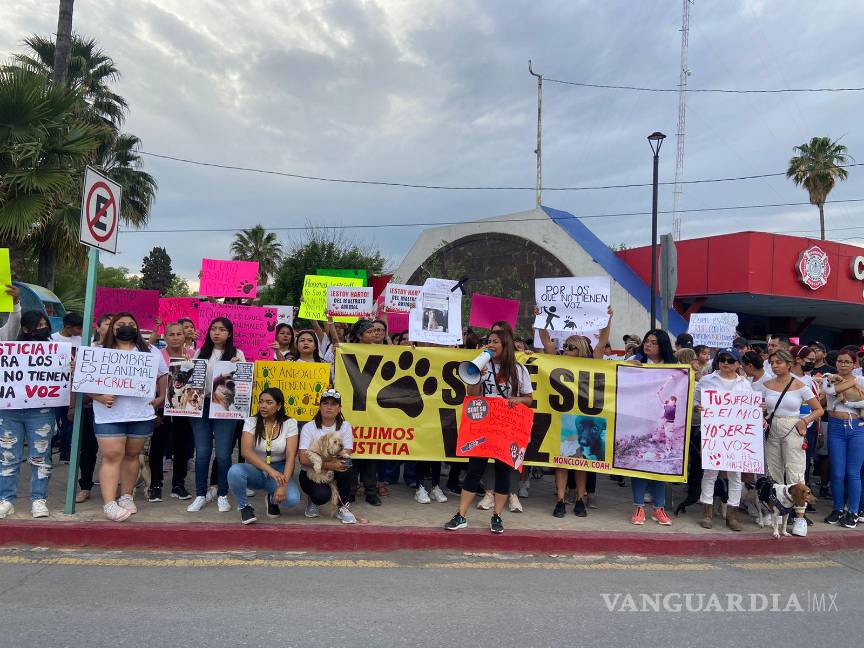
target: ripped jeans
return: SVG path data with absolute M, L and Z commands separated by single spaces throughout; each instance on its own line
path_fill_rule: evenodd
M 24 445 L 26 440 L 28 448 L 28 461 L 31 465 L 31 500 L 47 499 L 48 491 L 48 484 L 52 468 L 51 459 L 51 442 L 56 430 L 56 422 L 53 409 L 49 408 L 35 409 L 15 409 L 0 411 L 0 501 L 5 500 L 14 503 L 17 493 L 19 470 L 24 457 Z

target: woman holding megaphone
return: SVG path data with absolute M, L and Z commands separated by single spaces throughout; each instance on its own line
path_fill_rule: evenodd
M 486 350 L 487 358 L 478 357 L 474 362 L 475 370 L 460 371 L 460 375 L 468 384 L 467 391 L 469 396 L 479 396 L 507 399 L 512 407 L 518 404 L 531 405 L 533 392 L 529 373 L 525 366 L 516 362 L 513 335 L 508 329 L 501 329 L 490 334 Z M 448 530 L 457 530 L 467 527 L 466 515 L 476 496 L 480 480 L 487 465 L 488 457 L 470 457 L 467 466 L 467 473 L 463 482 L 458 512 L 443 526 Z M 495 458 L 494 463 L 494 507 L 489 529 L 494 533 L 503 533 L 503 525 L 500 515 L 506 504 L 509 493 L 511 466 Z

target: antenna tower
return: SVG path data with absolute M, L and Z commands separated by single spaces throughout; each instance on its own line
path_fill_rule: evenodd
M 691 72 L 688 66 L 690 7 L 692 0 L 683 0 L 681 36 L 680 71 L 678 98 L 678 120 L 676 136 L 677 147 L 674 192 L 672 227 L 673 240 L 681 240 L 681 205 L 683 189 L 682 185 L 684 164 L 684 143 L 686 119 L 686 106 L 687 82 Z

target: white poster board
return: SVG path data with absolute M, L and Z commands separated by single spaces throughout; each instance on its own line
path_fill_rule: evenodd
M 0 409 L 24 409 L 69 406 L 70 395 L 72 344 L 55 342 L 12 341 L 0 343 Z
M 759 474 L 765 472 L 764 457 L 764 444 L 762 394 L 758 392 L 701 389 L 701 456 L 703 469 L 754 473 Z
M 213 379 L 209 415 L 209 419 L 227 419 L 242 420 L 250 416 L 254 377 L 254 362 L 241 362 L 215 361 L 213 365 Z
M 371 316 L 373 312 L 373 288 L 369 287 L 335 286 L 328 286 L 327 291 L 327 314 L 335 318 L 340 317 L 353 318 L 357 319 Z
M 695 345 L 703 345 L 714 348 L 722 348 L 731 347 L 735 338 L 739 321 L 737 313 L 697 313 L 690 316 L 688 331 L 693 337 Z
M 458 285 L 458 281 L 433 278 L 428 278 L 409 314 L 409 340 L 413 342 L 422 342 L 445 346 L 457 346 L 462 344 L 461 289 L 451 290 Z
M 82 346 L 78 348 L 72 385 L 73 392 L 154 398 L 158 376 L 159 360 L 154 352 L 131 351 Z
M 420 286 L 397 284 L 389 283 L 385 289 L 384 294 L 384 306 L 385 312 L 394 313 L 408 313 L 415 305 L 418 296 L 422 289 Z
M 611 280 L 608 276 L 588 277 L 535 278 L 535 297 L 537 306 L 540 312 L 535 318 L 534 327 L 554 331 L 567 331 L 571 333 L 579 333 L 585 331 L 597 331 L 606 327 L 609 320 L 608 309 L 610 305 Z
M 202 418 L 205 396 L 207 361 L 199 359 L 191 360 L 173 359 L 169 367 L 167 392 L 163 415 L 196 418 Z
M 266 305 L 264 308 L 276 310 L 277 316 L 277 325 L 285 323 L 283 324 L 293 325 L 294 315 L 294 306 L 270 305 Z

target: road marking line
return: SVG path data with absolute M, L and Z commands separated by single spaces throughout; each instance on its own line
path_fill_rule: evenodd
M 669 571 L 711 571 L 720 570 L 719 566 L 703 563 L 684 563 L 680 564 L 664 563 L 612 563 L 608 562 L 596 563 L 550 563 L 546 562 L 516 563 L 494 562 L 467 562 L 439 563 L 427 563 L 422 565 L 423 568 L 438 569 L 533 569 L 590 571 L 597 570 Z
M 751 570 L 782 570 L 805 569 L 841 568 L 845 566 L 833 560 L 796 560 L 791 557 L 788 561 L 766 562 L 753 562 L 731 563 L 732 566 L 740 569 Z

